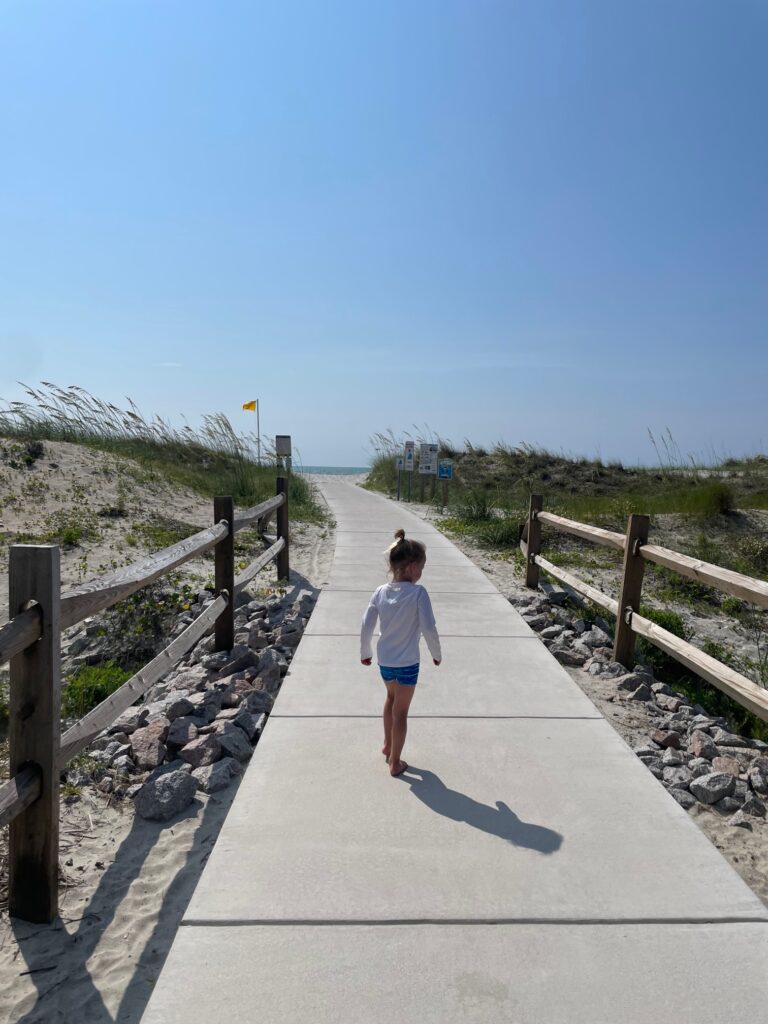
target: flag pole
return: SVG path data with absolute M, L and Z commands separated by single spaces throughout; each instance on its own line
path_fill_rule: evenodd
M 257 430 L 257 462 L 260 466 L 261 461 L 260 444 L 260 433 L 259 410 L 259 401 L 260 400 L 256 399 Z

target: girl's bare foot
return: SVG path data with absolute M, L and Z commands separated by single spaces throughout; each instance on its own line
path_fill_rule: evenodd
M 394 777 L 398 776 L 404 773 L 409 767 L 406 762 L 399 760 L 393 763 L 390 763 L 390 775 Z

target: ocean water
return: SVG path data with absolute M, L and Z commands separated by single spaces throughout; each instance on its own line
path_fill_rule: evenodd
M 327 466 L 302 466 L 300 467 L 293 467 L 295 471 L 301 473 L 309 473 L 331 475 L 354 475 L 369 472 L 369 467 L 349 467 Z

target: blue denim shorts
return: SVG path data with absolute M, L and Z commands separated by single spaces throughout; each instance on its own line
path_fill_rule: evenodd
M 382 679 L 386 682 L 394 681 L 404 685 L 416 685 L 418 679 L 419 663 L 405 667 L 391 667 L 379 666 Z

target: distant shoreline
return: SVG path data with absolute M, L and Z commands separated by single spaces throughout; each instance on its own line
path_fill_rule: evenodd
M 328 466 L 302 466 L 298 467 L 294 467 L 296 472 L 306 474 L 339 475 L 350 475 L 367 474 L 370 467 L 350 467 Z

